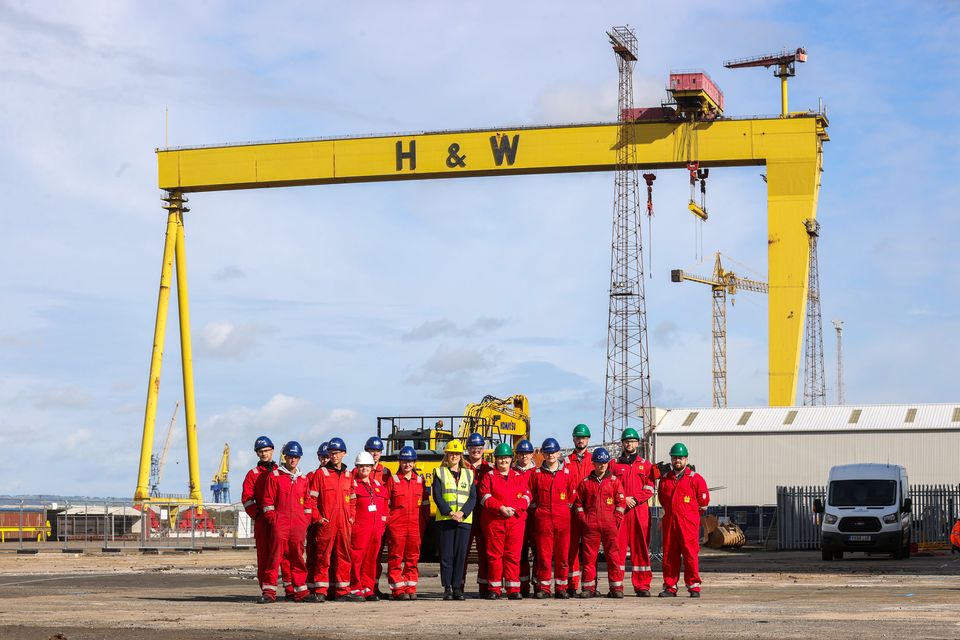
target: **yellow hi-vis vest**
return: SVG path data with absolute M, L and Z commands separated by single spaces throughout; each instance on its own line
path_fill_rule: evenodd
M 440 482 L 442 499 L 451 507 L 451 512 L 461 511 L 469 499 L 474 476 L 471 470 L 461 467 L 459 481 L 456 480 L 452 472 L 445 466 L 441 465 L 434 470 L 434 483 Z M 443 515 L 437 510 L 436 521 L 453 520 L 451 515 Z M 472 512 L 465 516 L 462 522 L 468 524 L 472 523 Z

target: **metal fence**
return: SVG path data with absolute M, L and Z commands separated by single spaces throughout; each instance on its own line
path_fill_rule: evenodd
M 820 531 L 819 518 L 813 511 L 813 503 L 815 499 L 825 500 L 826 486 L 779 486 L 777 490 L 777 510 L 776 515 L 777 549 L 782 550 L 820 549 Z M 960 515 L 960 485 L 917 485 L 910 488 L 912 507 L 912 540 L 918 544 L 947 542 L 953 524 Z
M 192 508 L 143 507 L 130 501 L 97 501 L 78 503 L 34 505 L 21 503 L 0 506 L 0 548 L 16 548 L 18 553 L 35 553 L 39 551 L 60 549 L 64 552 L 81 552 L 85 550 L 120 551 L 124 549 L 155 550 L 215 550 L 221 548 L 247 548 L 253 545 L 252 523 L 240 504 L 207 504 L 199 514 Z

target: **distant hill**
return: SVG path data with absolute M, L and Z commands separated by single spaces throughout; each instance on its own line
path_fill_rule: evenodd
M 105 503 L 116 504 L 127 504 L 131 502 L 130 498 L 83 496 L 73 496 L 49 494 L 24 494 L 20 495 L 0 495 L 0 506 L 19 506 L 21 502 L 25 505 L 47 505 L 54 503 L 61 505 L 78 505 L 91 504 L 101 505 Z

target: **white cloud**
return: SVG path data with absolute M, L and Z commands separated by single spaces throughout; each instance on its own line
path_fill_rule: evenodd
M 227 359 L 242 359 L 248 355 L 255 345 L 258 336 L 266 332 L 263 328 L 253 324 L 236 324 L 224 321 L 206 323 L 200 333 L 200 340 L 198 344 L 198 353 L 214 358 Z

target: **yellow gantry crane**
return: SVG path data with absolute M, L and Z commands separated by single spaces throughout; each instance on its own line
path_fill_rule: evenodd
M 766 224 L 769 288 L 769 405 L 793 406 L 797 388 L 808 287 L 809 243 L 804 221 L 816 218 L 824 142 L 829 141 L 827 116 L 815 111 L 787 113 L 784 94 L 783 115 L 731 119 L 715 113 L 710 119 L 675 118 L 667 114 L 632 121 L 601 124 L 551 124 L 535 126 L 302 139 L 285 142 L 251 143 L 157 149 L 158 187 L 163 190 L 167 221 L 146 403 L 138 480 L 134 498 L 137 502 L 149 501 L 149 476 L 167 318 L 174 271 L 179 311 L 180 346 L 190 483 L 188 501 L 202 505 L 196 433 L 196 420 L 184 234 L 187 193 L 332 184 L 618 170 L 618 151 L 628 144 L 637 169 L 645 171 L 698 168 L 761 166 L 765 168 L 768 201 Z
M 713 276 L 710 278 L 689 274 L 679 269 L 671 271 L 671 282 L 689 281 L 705 284 L 711 287 L 713 295 L 712 318 L 713 407 L 725 408 L 727 404 L 727 356 L 726 303 L 728 295 L 733 296 L 739 290 L 768 293 L 770 287 L 767 283 L 740 277 L 722 267 L 720 253 L 716 251 Z

